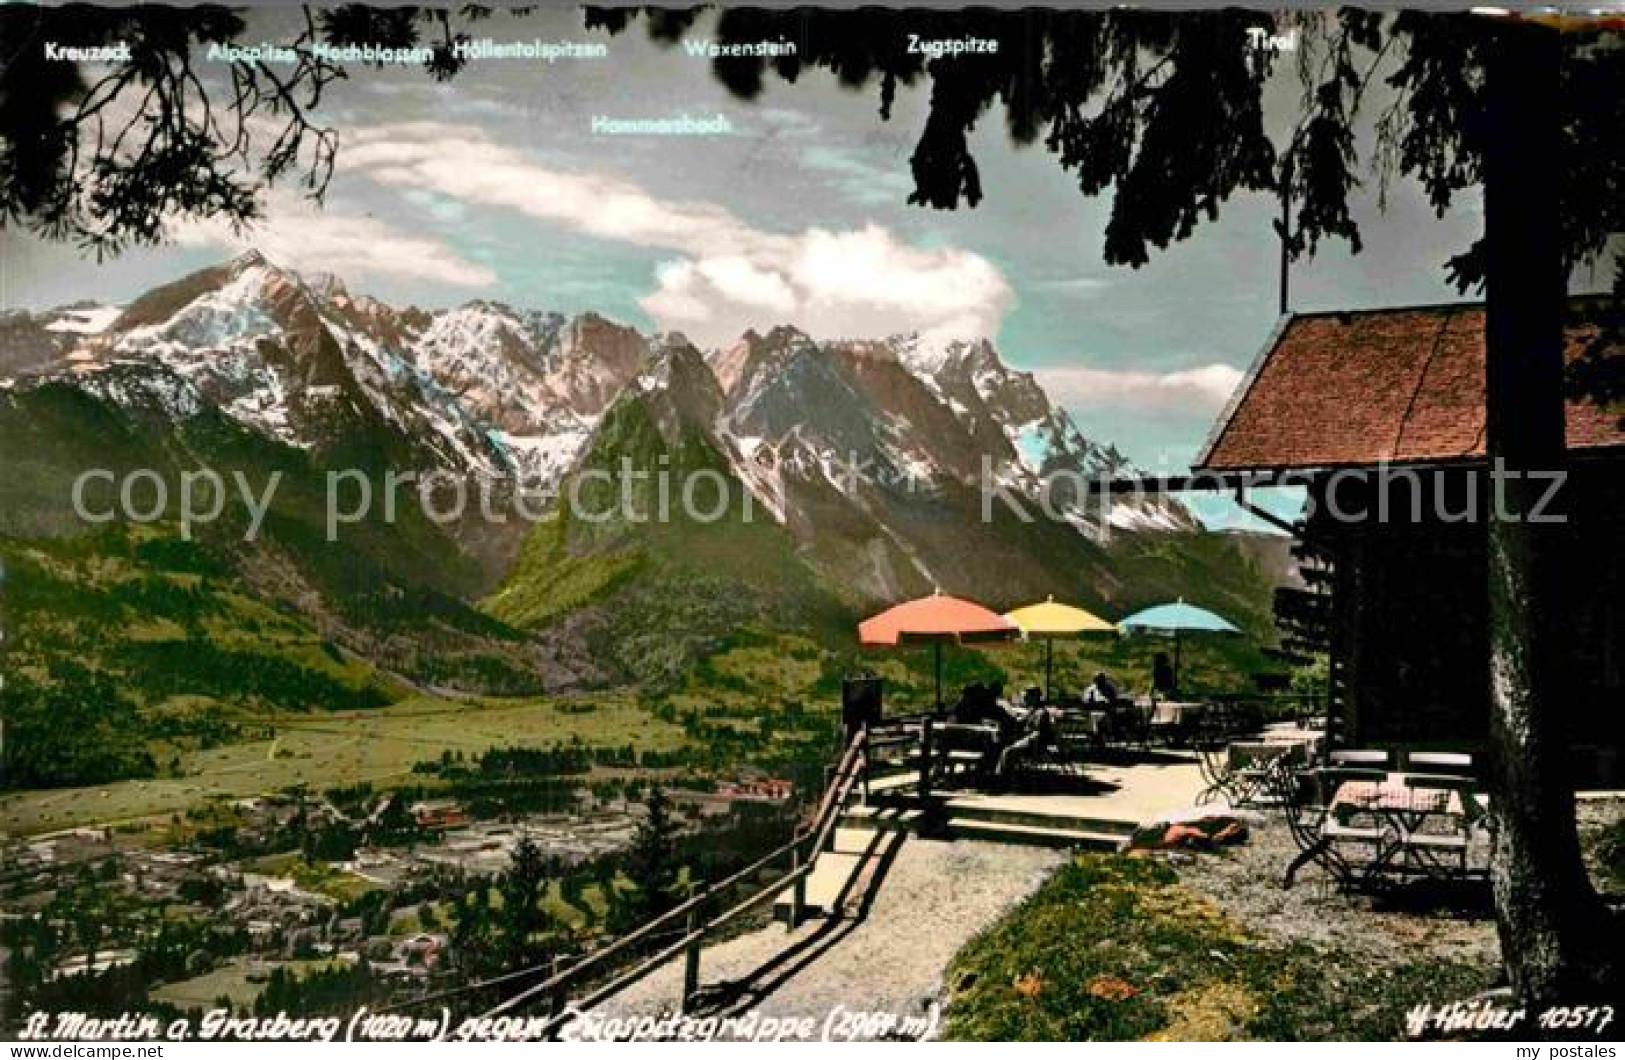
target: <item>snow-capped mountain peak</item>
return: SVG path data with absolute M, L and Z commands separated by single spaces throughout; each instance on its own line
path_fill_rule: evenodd
M 664 428 L 688 425 L 707 433 L 752 489 L 774 489 L 769 508 L 788 522 L 798 518 L 794 493 L 763 478 L 763 455 L 794 451 L 788 467 L 807 482 L 871 513 L 894 498 L 972 487 L 990 465 L 1001 483 L 1036 492 L 1056 472 L 1093 477 L 1133 471 L 1114 449 L 1088 439 L 1067 411 L 1054 407 L 1031 373 L 1011 369 L 988 339 L 927 343 L 918 336 L 822 343 L 791 325 L 764 325 L 705 357 L 678 333 L 650 336 L 591 312 L 572 317 L 481 300 L 438 311 L 394 307 L 327 276 L 305 279 L 252 252 L 154 289 L 122 309 L 82 304 L 34 317 L 12 314 L 0 319 L 0 350 L 25 349 L 11 373 L 75 375 L 109 399 L 165 408 L 179 418 L 211 405 L 252 431 L 299 448 L 321 450 L 363 442 L 397 463 L 551 487 L 575 467 L 610 407 L 628 397 L 650 402 Z M 1148 501 L 1130 521 L 1147 526 L 1194 526 L 1182 506 Z M 1084 529 L 1100 520 L 1078 503 L 1069 517 Z

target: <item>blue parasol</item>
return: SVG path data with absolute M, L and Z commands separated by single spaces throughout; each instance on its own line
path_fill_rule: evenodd
M 1180 647 L 1182 634 L 1187 632 L 1240 633 L 1240 629 L 1223 617 L 1209 610 L 1185 603 L 1182 598 L 1174 603 L 1156 605 L 1140 611 L 1121 620 L 1118 626 L 1125 631 L 1148 632 L 1173 637 L 1175 643 L 1174 682 L 1177 689 L 1179 681 Z

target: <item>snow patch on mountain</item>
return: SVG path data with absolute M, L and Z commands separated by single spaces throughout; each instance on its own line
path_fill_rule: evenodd
M 78 335 L 100 335 L 122 314 L 122 307 L 93 304 L 63 308 L 55 319 L 44 325 L 45 330 L 53 332 Z
M 242 270 L 223 287 L 203 294 L 160 324 L 140 326 L 125 333 L 114 348 L 121 353 L 141 351 L 196 363 L 206 361 L 208 351 L 223 347 L 250 347 L 255 340 L 277 336 L 281 330 L 262 298 L 270 270 L 263 266 L 253 266 Z
M 964 344 L 924 337 L 917 333 L 891 336 L 886 341 L 902 364 L 923 381 L 932 382 Z
M 75 376 L 78 387 L 119 407 L 158 413 L 169 419 L 179 421 L 199 414 L 210 404 L 190 381 L 148 364 L 124 362 L 115 362 Z

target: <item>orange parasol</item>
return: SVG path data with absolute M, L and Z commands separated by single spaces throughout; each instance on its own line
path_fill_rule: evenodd
M 936 697 L 938 708 L 942 706 L 942 644 L 947 643 L 975 643 L 1013 640 L 1020 635 L 1020 628 L 998 613 L 973 602 L 938 592 L 897 605 L 858 624 L 860 643 L 866 647 L 891 646 L 913 643 L 932 643 L 935 651 Z

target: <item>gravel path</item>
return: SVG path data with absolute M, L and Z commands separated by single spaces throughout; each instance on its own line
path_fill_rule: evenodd
M 1252 828 L 1247 842 L 1210 853 L 1173 856 L 1181 883 L 1205 895 L 1234 919 L 1259 934 L 1281 941 L 1302 941 L 1382 965 L 1424 959 L 1431 954 L 1470 964 L 1497 964 L 1500 946 L 1485 889 L 1482 901 L 1419 903 L 1413 895 L 1400 906 L 1373 896 L 1340 891 L 1330 876 L 1314 864 L 1301 870 L 1292 889 L 1279 886 L 1285 868 L 1299 852 L 1286 825 L 1273 810 L 1266 810 L 1264 826 Z
M 700 981 L 720 1002 L 711 1010 L 725 1016 L 754 1012 L 764 1019 L 812 1019 L 815 1037 L 824 1035 L 824 1022 L 834 1011 L 887 1013 L 899 1019 L 925 1016 L 944 999 L 943 977 L 948 964 L 966 942 L 1042 884 L 1068 857 L 1063 851 L 979 842 L 941 842 L 910 837 L 901 841 L 865 917 L 840 921 L 812 921 L 789 933 L 782 924 L 772 924 L 704 950 Z M 681 993 L 682 961 L 674 961 L 598 1009 L 595 1014 L 614 1019 L 667 1016 Z M 848 1029 L 855 1040 L 895 1037 L 898 1029 L 880 1025 Z
M 1265 826 L 1253 829 L 1247 843 L 1206 854 L 1174 856 L 1181 882 L 1213 900 L 1224 911 L 1253 930 L 1276 939 L 1304 941 L 1384 965 L 1437 958 L 1498 967 L 1500 951 L 1496 925 L 1485 888 L 1476 900 L 1427 903 L 1412 892 L 1394 900 L 1341 892 L 1325 873 L 1312 865 L 1299 873 L 1294 887 L 1284 891 L 1279 884 L 1284 868 L 1299 851 L 1276 811 L 1264 811 Z M 1596 833 L 1625 813 L 1625 799 L 1582 801 L 1577 807 L 1582 836 Z M 1594 874 L 1594 883 L 1606 887 L 1599 873 Z M 1487 856 L 1487 851 L 1478 851 L 1474 859 Z

